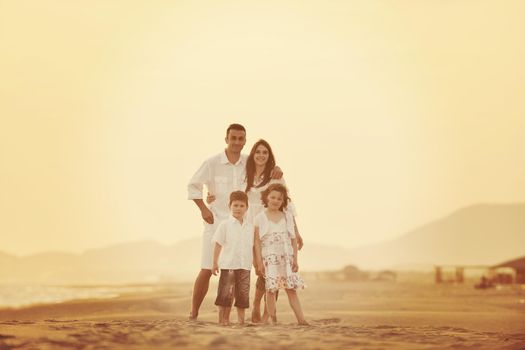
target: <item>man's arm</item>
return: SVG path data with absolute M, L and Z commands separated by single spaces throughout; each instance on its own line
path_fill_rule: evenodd
M 201 216 L 205 222 L 209 224 L 213 224 L 214 223 L 214 219 L 213 214 L 205 204 L 203 200 L 201 199 L 193 199 L 194 203 L 198 206 L 201 212 Z
M 190 180 L 188 186 L 188 199 L 192 199 L 201 211 L 201 218 L 209 224 L 213 224 L 214 222 L 213 214 L 205 204 L 203 200 L 203 185 L 210 182 L 210 170 L 209 166 L 208 161 L 205 161 L 193 176 Z
M 276 179 L 278 180 L 282 178 L 283 177 L 283 173 L 280 167 L 276 165 L 272 170 L 270 174 L 270 175 L 272 179 Z

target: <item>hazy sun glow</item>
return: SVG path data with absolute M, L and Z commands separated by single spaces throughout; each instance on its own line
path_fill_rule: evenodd
M 48 250 L 79 251 L 118 242 L 146 239 L 169 243 L 202 234 L 197 208 L 186 197 L 186 182 L 205 158 L 223 150 L 225 129 L 232 121 L 244 124 L 248 130 L 246 153 L 259 137 L 271 143 L 296 203 L 303 235 L 307 241 L 353 247 L 394 237 L 463 206 L 484 202 L 525 202 L 525 95 L 524 3 L 520 1 L 334 1 L 197 1 L 150 2 L 110 1 L 85 2 L 83 6 L 66 1 L 1 1 L 0 11 L 0 250 L 18 255 Z

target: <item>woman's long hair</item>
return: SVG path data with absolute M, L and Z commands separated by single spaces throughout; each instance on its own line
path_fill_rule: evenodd
M 256 168 L 254 159 L 256 150 L 259 145 L 263 145 L 264 147 L 268 149 L 268 159 L 263 172 L 263 181 L 255 187 L 260 187 L 266 185 L 271 179 L 270 174 L 276 164 L 274 155 L 272 150 L 268 142 L 260 138 L 253 146 L 248 157 L 246 167 L 246 179 L 247 183 L 246 192 L 248 192 L 253 186 L 255 175 Z

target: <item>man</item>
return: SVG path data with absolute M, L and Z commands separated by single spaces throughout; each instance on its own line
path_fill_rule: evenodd
M 246 142 L 246 130 L 241 124 L 232 124 L 227 128 L 225 141 L 227 146 L 224 151 L 206 160 L 192 177 L 188 185 L 188 199 L 193 200 L 200 210 L 202 218 L 205 222 L 202 245 L 201 269 L 195 281 L 192 298 L 192 309 L 190 313 L 190 320 L 197 319 L 199 309 L 208 291 L 209 281 L 212 274 L 213 252 L 212 238 L 215 230 L 220 222 L 227 219 L 229 215 L 229 197 L 231 192 L 245 190 L 245 183 L 246 155 L 240 154 Z M 208 188 L 208 192 L 215 196 L 215 200 L 207 207 L 203 200 L 203 185 Z M 282 173 L 279 168 L 275 167 L 273 177 L 278 178 L 282 177 Z

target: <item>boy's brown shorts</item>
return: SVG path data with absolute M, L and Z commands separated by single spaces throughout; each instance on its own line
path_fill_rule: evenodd
M 218 290 L 215 305 L 227 307 L 231 307 L 234 299 L 235 299 L 235 307 L 242 308 L 249 308 L 250 270 L 239 269 L 233 270 L 221 269 Z

